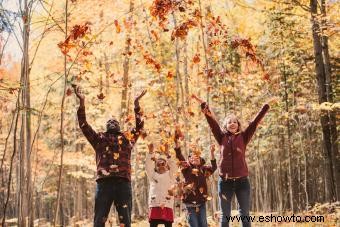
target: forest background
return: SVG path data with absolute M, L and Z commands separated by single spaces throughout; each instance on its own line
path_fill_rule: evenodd
M 245 126 L 265 102 L 270 102 L 271 108 L 246 151 L 252 190 L 252 212 L 257 213 L 286 213 L 324 214 L 332 225 L 339 220 L 340 174 L 340 158 L 338 144 L 339 99 L 337 95 L 340 63 L 339 15 L 340 3 L 335 0 L 208 0 L 123 0 L 119 1 L 105 0 L 98 1 L 82 0 L 0 0 L 0 157 L 1 164 L 0 203 L 2 224 L 35 225 L 84 225 L 91 222 L 93 215 L 95 180 L 95 158 L 93 150 L 80 131 L 76 115 L 78 103 L 71 87 L 73 83 L 80 85 L 85 93 L 88 121 L 97 131 L 104 130 L 106 120 L 112 116 L 118 117 L 125 131 L 134 126 L 133 97 L 145 88 L 148 92 L 141 102 L 144 113 L 145 129 L 133 152 L 133 221 L 146 220 L 148 184 L 144 167 L 147 145 L 152 142 L 160 153 L 164 152 L 164 143 L 173 146 L 173 135 L 176 124 L 184 134 L 183 148 L 186 155 L 191 144 L 198 144 L 205 158 L 209 159 L 209 146 L 215 142 L 198 104 L 190 98 L 193 93 L 207 100 L 219 121 L 230 112 L 235 112 Z M 218 212 L 217 183 L 218 175 L 214 174 L 209 180 L 208 214 L 210 223 L 214 223 Z M 184 218 L 179 198 L 175 206 L 176 216 Z M 114 210 L 108 223 L 116 224 Z

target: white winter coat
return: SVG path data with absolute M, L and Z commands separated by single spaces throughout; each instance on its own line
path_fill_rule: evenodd
M 168 194 L 168 190 L 174 185 L 175 181 L 175 174 L 177 170 L 177 166 L 175 160 L 168 157 L 167 162 L 170 168 L 171 169 L 162 174 L 157 173 L 155 170 L 155 164 L 152 158 L 153 156 L 147 152 L 146 159 L 146 172 L 148 177 L 149 183 L 149 197 L 148 201 L 149 205 L 149 208 L 154 207 L 167 207 L 173 209 L 174 201 L 174 197 Z

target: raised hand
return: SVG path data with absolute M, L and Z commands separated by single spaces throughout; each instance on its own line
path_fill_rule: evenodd
M 84 100 L 85 98 L 85 97 L 81 90 L 80 86 L 76 85 L 77 84 L 72 84 L 72 86 L 76 95 L 80 100 Z
M 134 102 L 135 106 L 138 106 L 139 104 L 139 100 L 146 94 L 147 90 L 144 90 L 140 93 L 142 94 L 140 94 L 135 98 Z

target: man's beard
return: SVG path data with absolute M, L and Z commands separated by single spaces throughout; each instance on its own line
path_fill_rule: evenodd
M 109 120 L 107 123 L 106 128 L 107 126 L 107 132 L 113 134 L 121 133 L 120 132 L 120 126 L 118 122 L 114 120 Z
M 120 133 L 120 127 L 118 126 L 114 127 L 109 127 L 107 128 L 107 132 L 112 134 L 116 134 Z

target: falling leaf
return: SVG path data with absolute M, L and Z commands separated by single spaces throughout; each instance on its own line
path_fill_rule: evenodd
M 97 95 L 97 98 L 101 100 L 103 100 L 105 97 L 103 93 L 99 93 L 101 94 Z
M 160 72 L 161 67 L 160 62 L 159 64 L 156 60 L 151 57 L 153 56 L 149 56 L 151 55 L 147 53 L 143 55 L 144 59 L 146 60 L 146 64 L 150 64 L 153 65 L 157 72 Z
M 142 139 L 145 139 L 147 136 L 147 134 L 144 130 L 141 134 Z
M 195 63 L 196 64 L 200 62 L 200 58 L 199 54 L 195 54 L 192 60 L 194 64 Z
M 124 133 L 124 134 L 127 140 L 128 139 L 130 141 L 134 141 L 134 137 L 133 133 L 130 132 L 132 131 L 127 131 L 125 132 Z
M 263 77 L 264 80 L 269 81 L 270 81 L 270 77 L 268 73 L 265 73 Z
M 109 168 L 113 169 L 117 169 L 118 167 L 118 165 L 113 165 L 115 164 L 109 166 L 111 167 Z
M 199 24 L 195 21 L 193 20 L 189 20 L 176 27 L 175 28 L 171 35 L 171 40 L 173 41 L 176 37 L 179 38 L 184 39 L 187 35 L 190 28 L 195 27 Z
M 168 79 L 172 79 L 174 75 L 173 74 L 171 71 L 168 71 L 167 77 Z
M 197 176 L 198 176 L 199 170 L 197 168 L 193 168 L 192 170 L 192 174 L 196 175 Z
M 174 190 L 169 189 L 168 192 L 169 197 L 170 196 L 174 196 Z
M 132 121 L 134 118 L 134 116 L 132 115 L 128 115 L 126 119 L 125 118 L 125 123 Z
M 68 96 L 72 95 L 72 91 L 71 88 L 68 88 L 66 91 L 66 95 Z
M 159 37 L 157 33 L 153 30 L 151 30 L 151 34 L 152 34 L 156 42 L 157 41 L 159 40 Z
M 114 20 L 114 24 L 116 29 L 116 32 L 119 33 L 121 32 L 121 28 L 118 22 L 118 20 Z
M 101 173 L 106 176 L 110 175 L 110 173 L 103 169 L 102 171 L 101 169 Z
M 167 15 L 175 8 L 176 4 L 176 2 L 172 0 L 154 0 L 150 8 L 150 13 L 154 18 L 158 18 L 159 20 L 159 24 L 162 28 L 164 25 L 164 23 L 167 19 Z
M 181 12 L 185 12 L 185 8 L 181 6 L 179 8 L 180 13 Z
M 115 161 L 116 160 L 119 158 L 119 153 L 113 153 L 113 157 Z

